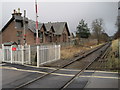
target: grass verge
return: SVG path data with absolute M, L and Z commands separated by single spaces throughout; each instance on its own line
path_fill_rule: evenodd
M 75 45 L 61 48 L 61 59 L 67 59 L 65 60 L 70 59 L 79 54 L 91 49 L 96 47 L 100 45 L 102 44 L 99 44 L 99 45 L 87 46 L 83 47 L 85 46 L 78 46 L 80 45 L 76 46 L 78 45 L 75 46 Z
M 113 41 L 112 40 L 111 50 L 107 58 L 107 64 L 106 64 L 108 69 L 112 70 L 113 71 L 120 71 L 120 64 L 119 57 L 118 44 L 118 39 Z

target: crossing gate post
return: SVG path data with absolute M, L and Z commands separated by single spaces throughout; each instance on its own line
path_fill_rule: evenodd
M 22 59 L 22 66 L 24 63 L 24 46 L 20 46 L 22 47 L 21 51 Z
M 2 44 L 2 53 L 3 51 L 2 56 L 2 60 L 4 63 L 5 59 L 5 53 L 4 55 L 5 51 L 4 53 L 5 48 L 4 50 L 4 44 Z
M 31 49 L 29 44 L 29 64 L 31 64 Z
M 39 52 L 39 46 L 37 46 L 37 67 L 39 67 L 39 61 L 40 63 L 39 59 L 40 61 Z
M 11 50 L 10 48 L 11 52 L 10 55 L 11 53 L 11 63 L 13 63 L 13 49 L 12 51 L 13 46 L 11 44 Z

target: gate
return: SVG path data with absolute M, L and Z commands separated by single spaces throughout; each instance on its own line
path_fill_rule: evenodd
M 3 62 L 6 62 L 20 64 L 30 64 L 30 46 L 26 46 L 18 45 L 17 47 L 11 46 L 6 46 L 2 45 L 3 55 Z
M 3 63 L 4 61 L 7 62 L 11 62 L 11 47 L 9 46 L 4 47 L 4 45 L 2 45 L 3 58 Z
M 22 46 L 19 46 L 15 49 L 17 50 L 12 51 L 14 50 L 11 49 L 12 54 L 11 59 L 11 63 L 16 63 L 21 64 L 22 60 Z M 13 46 L 11 48 L 15 48 Z

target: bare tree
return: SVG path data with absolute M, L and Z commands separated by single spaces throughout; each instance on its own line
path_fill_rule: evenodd
M 98 42 L 97 44 L 101 43 L 100 42 L 100 39 L 101 35 L 104 31 L 103 26 L 103 19 L 99 18 L 101 19 L 95 19 L 92 23 L 92 30 L 96 37 Z

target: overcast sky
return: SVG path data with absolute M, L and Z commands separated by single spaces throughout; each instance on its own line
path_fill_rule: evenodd
M 76 30 L 76 28 L 78 24 L 81 19 L 84 19 L 87 24 L 88 22 L 88 24 L 91 29 L 91 24 L 93 20 L 98 18 L 102 18 L 104 21 L 105 27 L 104 25 L 105 30 L 109 35 L 113 35 L 117 29 L 115 26 L 117 15 L 118 17 L 118 3 L 116 2 L 38 2 L 38 10 L 39 22 L 62 22 L 60 21 L 68 22 L 68 25 L 71 32 L 77 31 Z M 11 13 L 13 12 L 13 8 L 14 9 L 20 8 L 22 13 L 24 9 L 27 11 L 27 17 L 30 19 L 35 20 L 35 9 L 34 2 L 5 2 L 3 3 L 2 4 L 2 27 L 4 26 L 11 17 Z

